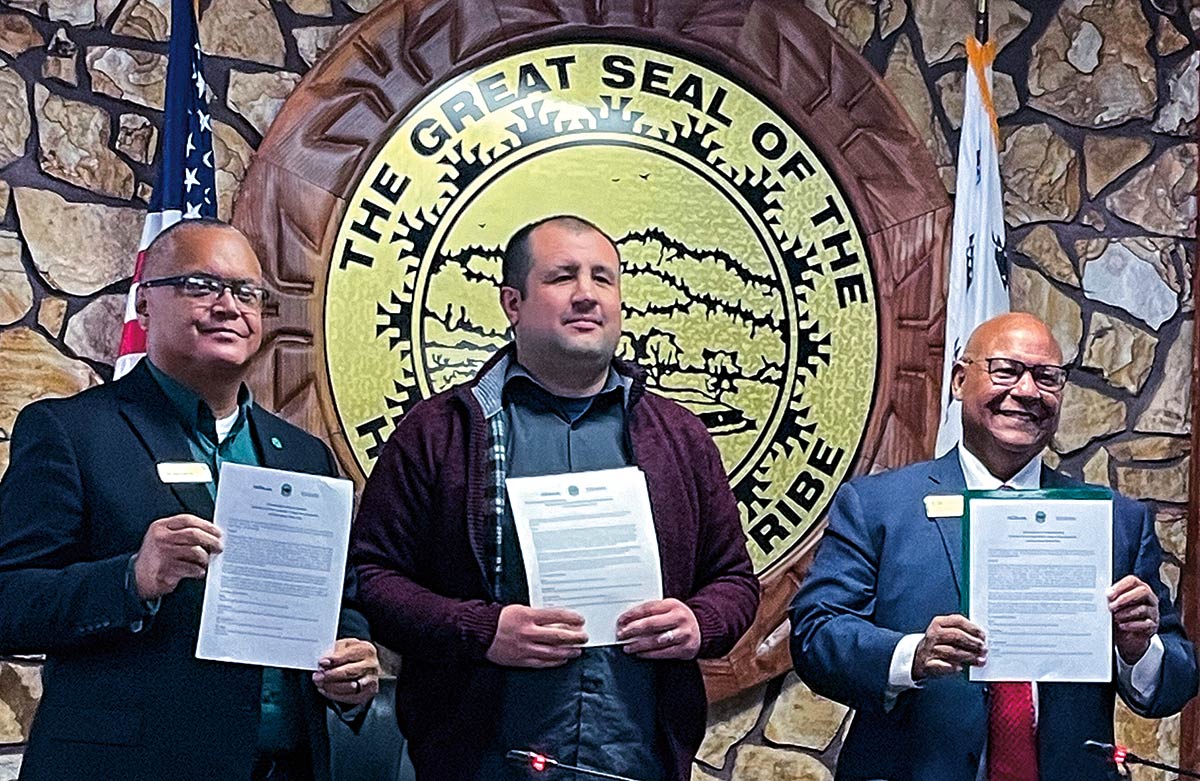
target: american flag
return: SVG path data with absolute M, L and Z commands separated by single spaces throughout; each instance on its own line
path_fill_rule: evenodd
M 136 319 L 135 303 L 138 283 L 142 278 L 145 250 L 158 234 L 181 219 L 215 218 L 217 214 L 211 119 L 207 106 L 207 85 L 203 76 L 202 56 L 192 0 L 172 0 L 172 26 L 169 47 L 164 116 L 157 157 L 159 170 L 144 226 L 131 287 L 127 299 L 122 335 L 113 375 L 119 377 L 131 370 L 145 352 L 145 333 Z

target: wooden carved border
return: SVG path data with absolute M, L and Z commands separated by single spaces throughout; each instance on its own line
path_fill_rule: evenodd
M 794 0 L 390 0 L 347 30 L 337 44 L 301 82 L 280 113 L 256 154 L 238 198 L 233 219 L 255 242 L 270 283 L 280 294 L 267 319 L 267 345 L 252 381 L 261 401 L 295 422 L 327 438 L 348 468 L 354 464 L 337 424 L 321 357 L 322 292 L 337 229 L 353 187 L 398 122 L 438 83 L 496 60 L 518 47 L 598 38 L 651 44 L 689 53 L 747 86 L 786 115 L 820 153 L 853 204 L 870 251 L 879 304 L 881 356 L 875 402 L 854 475 L 929 458 L 937 427 L 944 312 L 944 260 L 948 249 L 951 208 L 925 144 L 877 73 L 821 20 Z M 790 669 L 786 607 L 808 567 L 820 529 L 763 578 L 764 602 L 754 627 L 729 657 L 704 665 L 710 700 L 722 699 Z

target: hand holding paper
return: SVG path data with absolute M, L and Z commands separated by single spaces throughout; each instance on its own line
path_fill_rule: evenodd
M 1122 660 L 1129 664 L 1135 664 L 1144 655 L 1159 627 L 1159 617 L 1158 598 L 1150 587 L 1134 575 L 1128 575 L 1112 586 L 1108 593 L 1108 607 L 1113 616 L 1114 642 Z
M 700 648 L 701 638 L 698 623 L 692 610 L 684 603 L 676 599 L 665 599 L 646 602 L 623 613 L 617 620 L 617 639 L 626 643 L 625 652 L 646 659 L 672 659 L 689 660 L 695 658 Z
M 315 686 L 322 695 L 333 701 L 347 705 L 361 705 L 372 699 L 379 690 L 379 667 L 377 651 L 373 644 L 364 640 L 349 638 L 338 639 L 333 648 L 320 658 L 318 671 L 312 675 Z
M 517 604 L 504 606 L 501 612 L 496 635 L 486 654 L 487 660 L 503 666 L 535 668 L 546 668 L 559 666 L 579 656 L 588 636 L 583 630 L 584 618 L 571 610 L 548 608 L 533 608 Z
M 917 647 L 912 664 L 912 677 L 915 682 L 928 678 L 944 677 L 960 673 L 966 666 L 979 666 L 985 664 L 987 659 L 986 636 L 982 629 L 962 615 L 954 614 L 934 617 Z
M 153 600 L 174 592 L 181 580 L 188 578 L 203 579 L 207 573 L 210 556 L 222 551 L 221 532 L 214 524 L 190 514 L 180 514 L 153 521 L 146 531 L 134 565 L 134 576 L 137 594 L 142 600 Z

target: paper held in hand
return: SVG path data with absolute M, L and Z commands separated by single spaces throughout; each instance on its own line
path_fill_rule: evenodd
M 583 614 L 589 646 L 616 644 L 616 620 L 621 613 L 643 602 L 662 598 L 660 558 L 644 473 L 634 466 L 616 469 L 507 479 L 507 491 L 524 562 L 532 606 L 565 608 Z
M 963 519 L 964 566 L 967 580 L 964 590 L 964 613 L 987 633 L 988 658 L 985 666 L 969 668 L 971 681 L 1106 682 L 1111 681 L 1114 653 L 1112 623 L 1105 590 L 1112 584 L 1112 495 L 1106 489 L 1084 488 L 1034 491 L 966 492 L 966 512 Z
M 196 658 L 307 670 L 317 669 L 319 657 L 334 645 L 342 595 L 354 491 L 349 480 L 228 463 L 221 468 L 213 522 L 223 531 L 224 550 L 210 560 Z

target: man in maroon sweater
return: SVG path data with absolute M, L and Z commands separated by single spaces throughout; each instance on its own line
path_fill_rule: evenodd
M 616 244 L 592 224 L 575 217 L 551 217 L 518 230 L 505 250 L 500 300 L 515 340 L 490 360 L 473 380 L 427 399 L 405 416 L 383 450 L 365 489 L 353 535 L 352 559 L 360 578 L 361 602 L 377 640 L 403 654 L 396 708 L 419 779 L 525 779 L 529 771 L 503 763 L 507 749 L 533 749 L 570 763 L 651 781 L 685 781 L 704 733 L 706 700 L 696 659 L 726 654 L 752 621 L 758 602 L 758 585 L 747 554 L 737 506 L 717 449 L 701 421 L 680 406 L 646 390 L 642 370 L 614 358 L 621 331 L 620 262 Z M 617 619 L 619 645 L 583 648 L 589 627 L 571 610 L 530 608 L 520 549 L 503 487 L 505 478 L 633 466 L 645 473 L 660 555 L 664 598 L 637 605 Z

